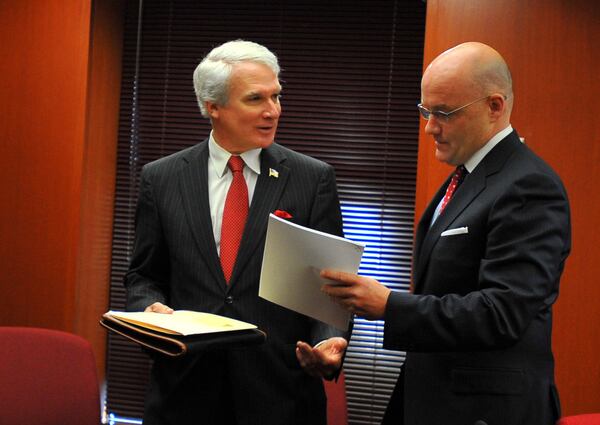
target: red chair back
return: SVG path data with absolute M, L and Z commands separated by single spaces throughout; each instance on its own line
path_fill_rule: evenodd
M 0 388 L 1 422 L 8 424 L 47 425 L 100 425 L 100 409 L 99 388 L 94 358 L 91 346 L 85 339 L 75 335 L 55 330 L 20 327 L 0 327 Z
M 593 414 L 585 414 L 577 415 L 562 417 L 557 423 L 557 425 L 600 425 L 600 413 Z

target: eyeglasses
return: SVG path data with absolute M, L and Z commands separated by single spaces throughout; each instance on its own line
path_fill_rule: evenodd
M 445 122 L 449 120 L 451 116 L 457 112 L 470 106 L 482 100 L 486 99 L 490 97 L 490 94 L 485 96 L 477 99 L 467 104 L 453 110 L 449 112 L 440 111 L 440 110 L 431 111 L 426 108 L 422 104 L 418 104 L 417 107 L 421 115 L 425 120 L 429 120 L 432 115 L 438 120 Z M 506 99 L 506 96 L 503 97 Z

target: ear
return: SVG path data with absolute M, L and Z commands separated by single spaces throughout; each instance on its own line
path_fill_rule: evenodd
M 211 119 L 214 119 L 219 117 L 219 108 L 217 104 L 212 102 L 206 101 L 205 104 L 206 111 L 207 111 Z
M 497 119 L 502 116 L 505 110 L 506 106 L 506 100 L 504 95 L 496 93 L 489 96 L 488 103 L 490 109 L 490 113 L 491 117 Z

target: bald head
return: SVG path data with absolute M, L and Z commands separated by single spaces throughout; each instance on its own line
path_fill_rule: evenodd
M 501 55 L 493 48 L 485 44 L 477 42 L 466 42 L 444 52 L 432 61 L 425 71 L 423 80 L 442 80 L 449 83 L 470 97 L 485 96 L 492 93 L 502 93 L 509 99 L 509 113 L 512 105 L 512 80 L 510 70 Z
M 513 99 L 511 74 L 502 56 L 490 46 L 476 42 L 467 42 L 446 51 L 433 60 L 424 72 L 421 84 L 421 110 L 429 111 L 430 115 L 423 115 L 428 120 L 424 131 L 435 139 L 436 156 L 440 161 L 455 165 L 464 164 L 496 134 L 509 126 Z

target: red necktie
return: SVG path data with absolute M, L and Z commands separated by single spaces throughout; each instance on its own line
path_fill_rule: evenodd
M 461 165 L 457 167 L 448 186 L 439 211 L 440 216 L 441 214 L 452 197 L 454 193 L 458 187 L 462 182 L 466 173 L 465 167 Z
M 225 202 L 222 220 L 220 247 L 220 258 L 222 267 L 226 281 L 229 283 L 236 259 L 248 213 L 248 191 L 246 182 L 243 175 L 244 162 L 242 158 L 238 156 L 231 156 L 228 162 L 228 166 L 233 175 L 233 179 L 228 191 Z

